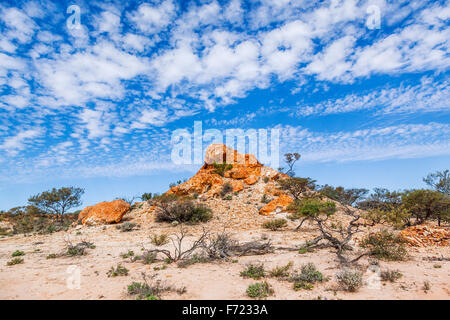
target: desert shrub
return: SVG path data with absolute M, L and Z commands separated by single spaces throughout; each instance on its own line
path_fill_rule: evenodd
M 120 256 L 124 259 L 131 257 L 135 256 L 134 255 L 134 251 L 129 250 L 128 252 L 124 253 L 123 252 Z
M 179 294 L 182 294 L 186 292 L 185 287 L 177 289 L 170 286 L 166 286 L 162 284 L 160 280 L 152 281 L 153 277 L 148 281 L 144 273 L 142 273 L 143 278 L 144 282 L 133 282 L 127 287 L 127 291 L 129 295 L 135 295 L 137 300 L 159 300 L 161 299 L 160 295 L 164 292 L 169 291 L 175 291 Z
M 264 265 L 262 264 L 257 264 L 259 265 L 253 264 L 249 264 L 245 270 L 240 273 L 241 276 L 245 278 L 252 278 L 256 280 L 258 280 L 264 277 L 265 275 Z
M 17 250 L 12 253 L 12 257 L 22 256 L 26 254 L 22 251 L 18 250 Z
M 113 266 L 107 273 L 108 277 L 125 276 L 127 276 L 129 271 L 129 270 L 120 264 L 119 264 L 114 268 Z
M 7 262 L 7 266 L 10 266 L 18 264 L 22 264 L 24 261 L 24 259 L 22 258 L 17 257 Z
M 157 253 L 155 252 L 149 251 L 145 251 L 142 255 L 138 255 L 133 258 L 133 261 L 137 261 L 138 260 L 142 262 L 144 264 L 151 264 L 157 261 Z
M 268 221 L 263 224 L 263 227 L 270 230 L 275 231 L 280 229 L 286 226 L 287 225 L 287 221 L 284 219 L 276 219 L 274 220 Z
M 340 271 L 336 274 L 336 278 L 341 288 L 342 289 L 349 292 L 356 292 L 362 285 L 362 273 L 357 270 L 345 269 Z
M 44 234 L 67 230 L 72 223 L 77 220 L 77 214 L 65 214 L 61 216 L 51 215 L 47 214 L 38 208 L 32 205 L 21 207 L 16 207 L 1 215 L 4 220 L 12 224 L 12 230 L 7 232 L 2 232 L 6 235 L 12 234 L 33 233 L 37 233 Z
M 193 255 L 186 259 L 181 260 L 177 265 L 180 268 L 185 268 L 191 265 L 198 263 L 206 263 L 211 261 L 211 258 L 202 255 L 194 254 Z
M 270 276 L 278 278 L 285 278 L 289 276 L 289 269 L 292 267 L 293 263 L 294 262 L 289 262 L 287 265 L 279 267 L 276 267 L 274 268 L 269 272 Z
M 169 239 L 167 235 L 166 234 L 156 235 L 158 234 L 153 234 L 151 237 L 151 243 L 155 245 L 156 246 L 161 246 L 167 244 L 169 241 Z
M 155 204 L 158 208 L 156 219 L 160 222 L 171 222 L 175 221 L 180 222 L 185 222 L 189 223 L 194 224 L 202 222 L 206 222 L 210 220 L 212 216 L 211 209 L 203 205 L 199 205 L 188 199 L 176 197 L 169 195 L 161 198 Z
M 225 195 L 227 196 L 223 197 L 223 200 L 227 200 L 228 201 L 233 199 L 232 195 Z
M 268 296 L 273 294 L 273 290 L 270 284 L 265 281 L 264 282 L 258 283 L 253 284 L 248 286 L 246 292 L 249 297 L 254 298 L 260 299 L 268 297 Z
M 116 226 L 117 229 L 122 231 L 123 232 L 129 232 L 133 230 L 137 226 L 136 223 L 130 222 L 125 222 L 121 224 Z
M 302 265 L 300 273 L 296 273 L 292 275 L 289 279 L 291 282 L 304 282 L 313 284 L 317 282 L 321 282 L 324 280 L 323 275 L 320 271 L 318 271 L 313 263 L 309 263 Z
M 422 289 L 423 289 L 426 294 L 431 288 L 431 283 L 430 285 L 429 281 L 424 281 Z
M 361 240 L 360 245 L 361 247 L 369 249 L 369 255 L 373 256 L 377 258 L 392 261 L 400 261 L 405 260 L 407 256 L 407 252 L 402 239 L 393 233 L 387 230 L 382 231 L 377 233 L 370 234 Z
M 269 177 L 263 177 L 263 179 L 264 183 L 268 183 L 270 179 Z
M 225 196 L 233 191 L 233 189 L 232 185 L 228 182 L 226 182 L 222 187 L 220 193 L 220 195 L 222 198 L 225 197 Z
M 271 201 L 267 196 L 267 194 L 263 194 L 262 199 L 261 197 L 261 202 L 265 204 L 269 203 Z
M 46 259 L 54 259 L 58 257 L 58 255 L 54 253 L 50 253 L 52 254 L 47 255 Z
M 383 270 L 385 271 L 381 271 L 380 276 L 382 281 L 387 281 L 394 282 L 402 277 L 402 273 L 400 271 L 396 270 Z
M 311 252 L 315 252 L 313 251 L 315 250 L 307 246 L 303 246 L 305 247 L 301 247 L 298 251 L 299 254 L 303 254 Z
M 86 241 L 83 241 L 75 245 L 69 242 L 66 249 L 66 255 L 69 256 L 81 256 L 86 254 L 86 249 L 90 248 L 91 249 L 95 248 L 94 244 Z
M 223 163 L 219 163 L 221 164 L 215 162 L 214 161 L 213 166 L 215 170 L 214 172 L 218 174 L 223 177 L 226 171 L 231 170 L 233 166 L 232 164 Z
M 314 284 L 303 281 L 295 281 L 293 285 L 293 289 L 296 291 L 305 290 L 310 290 L 314 288 Z

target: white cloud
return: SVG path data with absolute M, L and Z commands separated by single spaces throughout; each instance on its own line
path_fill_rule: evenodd
M 33 129 L 28 129 L 20 131 L 14 136 L 10 136 L 4 139 L 3 143 L 0 144 L 0 150 L 4 150 L 8 153 L 15 155 L 19 151 L 24 149 L 27 143 L 32 142 L 32 139 L 42 135 L 43 132 L 42 129 L 35 128 Z
M 152 5 L 147 3 L 140 5 L 138 9 L 134 12 L 128 15 L 128 17 L 136 26 L 140 30 L 146 33 L 152 33 L 160 31 L 163 28 L 169 25 L 174 17 L 176 12 L 176 8 L 172 0 L 161 1 L 158 5 Z
M 440 123 L 430 123 L 428 124 L 402 125 L 345 132 L 325 133 L 311 131 L 302 127 L 280 126 L 281 132 L 281 150 L 298 150 L 302 155 L 302 161 L 309 162 L 338 162 L 380 160 L 397 158 L 418 158 L 434 156 L 450 155 L 450 125 Z

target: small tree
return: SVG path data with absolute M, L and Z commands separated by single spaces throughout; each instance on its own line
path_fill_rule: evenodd
M 151 200 L 153 195 L 151 194 L 153 193 L 143 193 L 141 196 L 141 200 L 143 201 L 147 201 Z
M 447 196 L 450 196 L 450 172 L 447 168 L 447 170 L 440 172 L 439 170 L 438 172 L 429 174 L 426 178 L 423 178 L 423 180 L 427 185 L 431 187 L 437 191 L 442 193 Z
M 29 204 L 34 206 L 48 213 L 55 214 L 59 219 L 71 208 L 80 206 L 82 203 L 80 199 L 84 193 L 84 189 L 80 188 L 70 187 L 63 187 L 59 189 L 54 188 L 51 190 L 45 191 L 39 194 L 33 196 L 28 199 Z
M 421 224 L 430 219 L 437 219 L 440 226 L 441 220 L 450 221 L 450 198 L 442 193 L 437 191 L 421 189 L 419 190 L 412 190 L 406 191 L 402 197 L 402 206 L 412 217 L 416 218 L 416 223 Z
M 336 194 L 335 200 L 339 202 L 343 205 L 343 213 L 349 217 L 350 221 L 344 224 L 329 221 L 329 218 L 335 214 L 336 210 L 336 206 L 334 202 L 317 199 L 307 199 L 302 201 L 296 200 L 294 203 L 297 211 L 294 215 L 295 218 L 302 218 L 311 220 L 316 223 L 321 234 L 311 241 L 307 242 L 307 246 L 312 246 L 318 244 L 321 240 L 325 240 L 333 247 L 337 250 L 337 255 L 341 263 L 346 264 L 350 262 L 354 262 L 366 254 L 363 254 L 350 261 L 344 256 L 343 251 L 353 249 L 348 245 L 354 234 L 359 232 L 359 227 L 363 225 L 359 221 L 361 216 L 353 206 L 367 193 L 367 189 L 347 189 L 341 188 Z
M 291 177 L 293 177 L 295 176 L 295 172 L 293 171 L 293 167 L 295 163 L 295 162 L 299 160 L 301 156 L 299 153 L 288 153 L 284 154 L 286 164 L 287 164 L 289 168 L 286 172 L 287 175 Z
M 315 183 L 316 181 L 308 177 L 308 178 L 291 177 L 291 178 L 280 180 L 279 182 L 281 189 L 288 191 L 293 197 L 296 200 L 298 200 L 303 196 L 309 191 L 315 189 Z

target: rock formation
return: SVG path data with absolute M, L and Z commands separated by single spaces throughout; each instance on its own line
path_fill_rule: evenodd
M 266 185 L 267 193 L 278 197 L 269 203 L 261 209 L 260 214 L 269 215 L 278 210 L 284 210 L 293 200 L 277 188 L 275 184 L 278 179 L 287 177 L 286 175 L 271 168 L 263 166 L 254 155 L 248 154 L 242 154 L 222 144 L 212 144 L 207 149 L 205 155 L 205 163 L 197 173 L 187 181 L 176 186 L 171 187 L 168 193 L 173 193 L 179 195 L 191 195 L 196 194 L 201 198 L 218 197 L 225 183 L 229 183 L 233 188 L 232 192 L 239 192 L 254 185 L 262 179 L 269 183 Z
M 95 205 L 86 207 L 79 214 L 78 219 L 82 224 L 86 225 L 107 224 L 120 222 L 122 218 L 130 209 L 130 204 L 121 199 L 108 202 L 102 202 Z

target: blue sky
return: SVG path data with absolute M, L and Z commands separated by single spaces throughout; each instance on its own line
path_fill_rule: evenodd
M 194 121 L 201 121 L 204 129 L 280 129 L 280 154 L 297 151 L 303 155 L 296 168 L 297 175 L 318 179 L 318 183 L 371 188 L 378 186 L 399 189 L 424 186 L 422 179 L 427 173 L 448 168 L 450 160 L 449 1 L 294 1 L 284 0 L 170 1 L 40 1 L 3 1 L 0 6 L 0 210 L 24 204 L 29 196 L 52 187 L 71 185 L 85 188 L 84 205 L 118 197 L 165 191 L 170 183 L 193 175 L 200 165 L 176 165 L 171 159 L 171 134 L 178 129 L 193 130 Z M 70 19 L 74 12 L 66 10 L 72 5 L 80 7 L 80 23 Z

